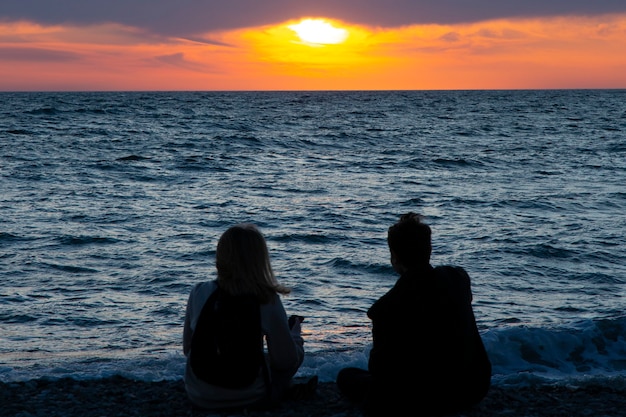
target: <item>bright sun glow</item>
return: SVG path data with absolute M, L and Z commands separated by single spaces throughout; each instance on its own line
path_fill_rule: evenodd
M 329 22 L 323 19 L 303 19 L 300 23 L 289 26 L 289 29 L 293 30 L 303 42 L 320 45 L 329 44 L 338 44 L 344 42 L 348 36 L 348 31 L 345 29 L 335 27 Z

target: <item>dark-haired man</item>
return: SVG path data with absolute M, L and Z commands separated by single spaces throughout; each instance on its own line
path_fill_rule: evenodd
M 451 266 L 432 267 L 430 263 L 431 247 L 431 230 L 420 215 L 411 212 L 401 216 L 398 222 L 389 228 L 387 238 L 393 268 L 400 276 L 393 288 L 373 304 L 367 313 L 372 322 L 373 343 L 367 369 L 345 368 L 338 373 L 337 383 L 340 390 L 347 398 L 362 405 L 368 415 L 423 415 L 453 413 L 465 410 L 481 401 L 487 393 L 491 379 L 491 364 L 477 327 L 473 310 L 470 279 L 464 268 Z

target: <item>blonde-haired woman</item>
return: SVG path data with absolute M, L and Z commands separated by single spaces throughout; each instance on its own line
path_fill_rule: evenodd
M 274 405 L 286 396 L 294 376 L 304 359 L 303 339 L 301 335 L 300 320 L 288 320 L 280 295 L 290 294 L 290 289 L 278 283 L 272 270 L 265 238 L 254 224 L 239 224 L 229 228 L 219 239 L 216 254 L 217 279 L 196 284 L 192 289 L 187 304 L 183 336 L 183 350 L 187 360 L 184 378 L 186 390 L 192 403 L 198 407 L 215 410 L 252 407 L 265 407 Z M 212 348 L 200 347 L 202 342 L 213 338 L 212 333 L 216 332 L 215 318 L 201 319 L 204 306 L 216 304 L 230 306 L 222 308 L 226 317 L 220 320 L 228 322 L 234 316 L 257 315 L 260 320 L 260 349 L 263 357 L 262 366 L 251 375 L 239 377 L 234 369 L 216 369 L 227 365 L 228 361 L 219 359 L 207 364 L 201 364 Z M 251 359 L 252 355 L 242 354 L 233 367 L 243 367 L 240 361 Z M 251 343 L 241 342 L 244 346 L 237 346 L 229 349 L 249 349 Z M 248 323 L 235 325 L 246 328 Z M 215 302 L 218 293 L 221 299 Z M 248 308 L 252 313 L 243 313 Z M 205 324 L 214 320 L 213 325 Z

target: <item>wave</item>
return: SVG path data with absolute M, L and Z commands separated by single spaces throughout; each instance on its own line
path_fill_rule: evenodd
M 109 238 L 89 236 L 63 236 L 57 238 L 57 242 L 61 245 L 78 246 L 96 244 L 114 244 L 119 242 L 119 240 L 114 238 Z
M 616 377 L 626 377 L 626 316 L 611 319 L 587 320 L 565 327 L 548 328 L 519 326 L 486 330 L 482 336 L 493 366 L 492 378 L 494 385 L 524 385 L 534 382 L 551 382 L 565 384 L 572 380 L 603 379 L 608 381 Z M 25 367 L 0 367 L 0 381 L 7 382 L 49 377 L 57 378 L 96 379 L 119 375 L 134 379 L 147 381 L 176 380 L 182 378 L 185 360 L 181 349 L 173 350 L 171 348 L 129 351 L 122 355 L 109 352 L 104 347 L 101 351 L 88 354 L 60 355 L 56 360 L 53 353 L 31 352 L 20 352 Z M 334 381 L 339 370 L 346 366 L 367 367 L 370 345 L 348 351 L 341 343 L 324 351 L 308 353 L 297 375 L 318 375 L 322 383 Z
M 610 319 L 584 320 L 567 327 L 548 328 L 519 326 L 502 329 L 487 330 L 482 336 L 493 365 L 493 376 L 501 382 L 511 382 L 529 375 L 541 378 L 554 379 L 595 376 L 626 375 L 626 316 Z

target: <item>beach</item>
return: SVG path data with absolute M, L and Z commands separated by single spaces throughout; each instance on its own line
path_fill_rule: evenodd
M 5 383 L 0 383 L 0 414 L 4 417 L 44 416 L 48 417 L 99 416 L 115 417 L 132 416 L 150 417 L 157 416 L 190 416 L 197 417 L 214 416 L 227 417 L 249 416 L 306 417 L 310 416 L 329 417 L 356 417 L 363 416 L 359 409 L 343 399 L 333 382 L 320 383 L 314 396 L 309 399 L 285 402 L 275 409 L 268 411 L 243 411 L 223 413 L 210 412 L 194 408 L 187 398 L 182 380 L 154 382 L 137 381 L 117 376 L 99 380 L 77 380 L 69 378 L 55 380 L 45 379 Z M 626 400 L 626 387 L 622 379 L 614 385 L 590 382 L 572 385 L 539 384 L 525 387 L 493 386 L 485 399 L 473 409 L 455 416 L 462 417 L 523 416 L 532 417 L 600 417 L 624 417 Z

